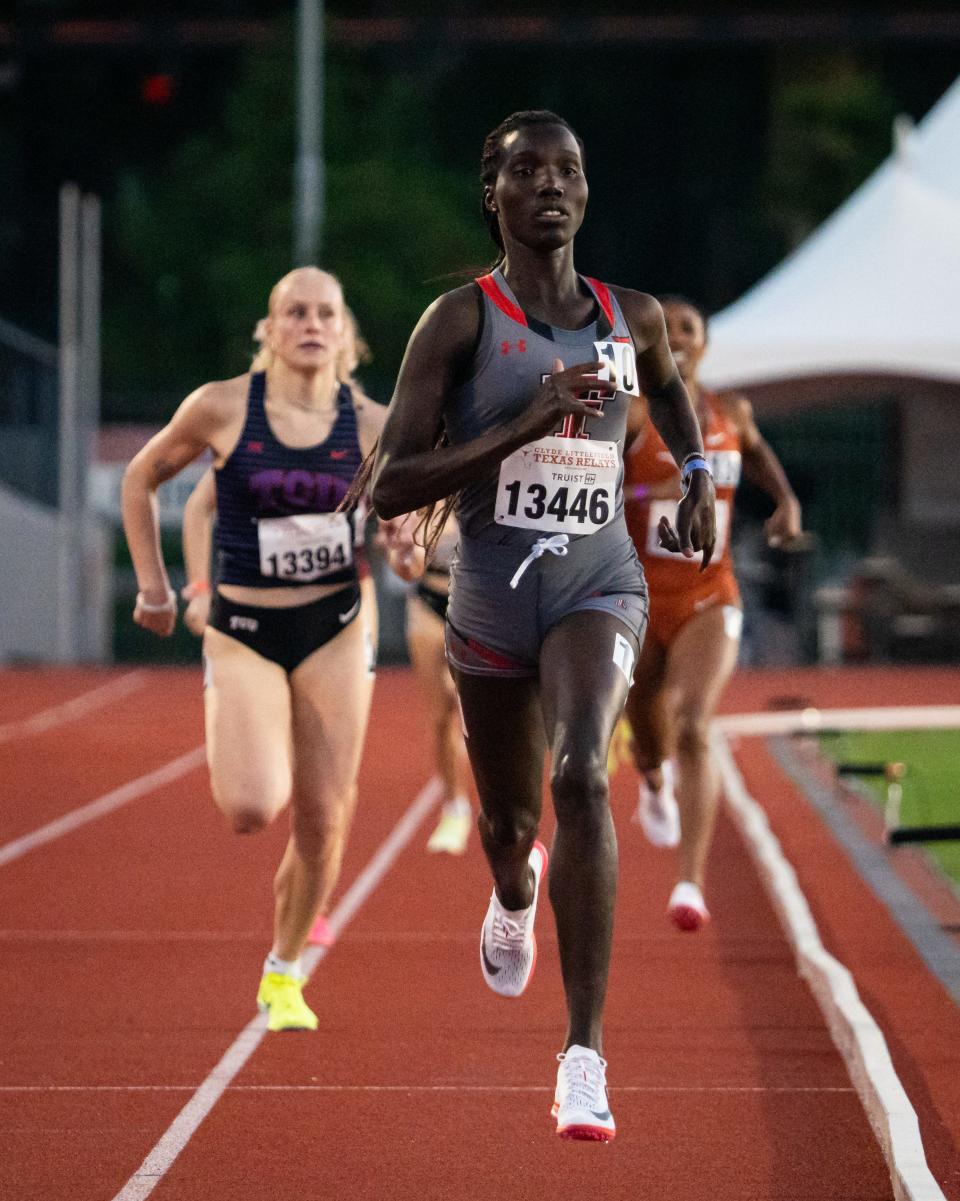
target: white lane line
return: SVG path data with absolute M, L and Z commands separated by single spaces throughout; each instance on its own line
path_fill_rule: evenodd
M 748 713 L 721 716 L 714 719 L 713 728 L 726 735 L 763 736 L 788 735 L 806 732 L 814 733 L 827 730 L 904 730 L 960 727 L 960 705 L 935 706 L 887 707 L 835 709 L 812 707 L 800 710 Z
M 71 811 L 26 835 L 0 846 L 0 867 L 39 847 L 113 811 L 175 780 L 202 765 L 205 759 L 205 748 L 200 746 L 157 769 L 126 784 L 77 809 Z
M 540 1085 L 319 1085 L 230 1085 L 223 1091 L 230 1092 L 412 1093 L 549 1093 L 553 1089 Z M 851 1094 L 856 1091 L 851 1087 L 809 1086 L 699 1086 L 615 1085 L 610 1090 L 617 1093 L 722 1094 Z M 0 1086 L 0 1093 L 73 1093 L 194 1092 L 197 1085 L 79 1085 L 75 1086 Z
M 149 1195 L 167 1172 L 215 1104 L 260 1044 L 267 1032 L 267 1014 L 258 1014 L 241 1032 L 136 1171 L 115 1197 L 113 1201 L 141 1201 Z M 374 890 L 442 795 L 442 785 L 436 777 L 426 784 L 330 916 L 329 924 L 334 933 L 339 933 Z M 312 947 L 301 958 L 307 977 L 328 952 L 326 947 Z
M 748 792 L 725 738 L 715 729 L 711 732 L 711 747 L 721 774 L 725 799 L 758 870 L 794 951 L 800 976 L 806 980 L 824 1016 L 834 1042 L 843 1057 L 887 1163 L 896 1201 L 946 1201 L 926 1162 L 917 1116 L 895 1071 L 883 1034 L 859 997 L 851 972 L 826 951 L 794 870 L 785 857 L 762 809 Z
M 82 718 L 90 713 L 127 695 L 143 686 L 148 674 L 140 669 L 125 674 L 63 703 L 40 711 L 31 717 L 0 723 L 0 744 L 17 739 L 39 734 L 64 723 Z

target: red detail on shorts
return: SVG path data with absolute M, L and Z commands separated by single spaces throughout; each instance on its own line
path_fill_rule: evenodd
M 611 295 L 609 289 L 606 285 L 599 281 L 590 277 L 584 277 L 592 288 L 610 325 L 615 326 L 615 319 Z
M 463 640 L 468 649 L 472 651 L 481 659 L 493 667 L 506 670 L 519 670 L 525 666 L 471 638 L 467 638 Z
M 343 460 L 349 452 L 345 449 L 341 450 L 330 450 L 330 458 L 334 460 Z
M 248 441 L 246 448 L 249 453 L 254 453 L 258 454 L 263 453 L 264 446 L 262 441 Z
M 519 307 L 505 295 L 492 274 L 476 278 L 475 282 L 493 303 L 498 308 L 511 319 L 526 327 L 528 323 L 525 315 Z

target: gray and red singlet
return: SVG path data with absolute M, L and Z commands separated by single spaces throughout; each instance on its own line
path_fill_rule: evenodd
M 623 449 L 631 394 L 637 393 L 634 343 L 617 300 L 604 284 L 585 278 L 597 302 L 598 319 L 578 331 L 543 325 L 524 314 L 499 269 L 475 281 L 483 294 L 483 327 L 469 377 L 452 392 L 443 414 L 450 443 L 468 442 L 521 414 L 559 357 L 566 368 L 594 360 L 613 365 L 619 386 L 614 392 L 599 385 L 590 397 L 604 415 L 596 419 L 569 417 L 558 430 L 527 443 L 461 492 L 457 512 L 461 534 L 451 579 L 448 654 L 458 668 L 478 674 L 517 675 L 534 674 L 543 637 L 558 620 L 575 611 L 595 609 L 616 615 L 641 641 L 648 608 L 643 573 L 625 524 L 623 509 Z

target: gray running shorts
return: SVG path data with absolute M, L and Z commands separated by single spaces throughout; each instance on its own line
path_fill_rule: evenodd
M 538 675 L 540 647 L 549 630 L 570 613 L 588 610 L 608 612 L 626 626 L 642 645 L 647 620 L 648 600 L 642 569 L 621 517 L 594 534 L 570 540 L 562 557 L 548 552 L 527 564 L 515 589 L 509 585 L 529 553 L 530 547 L 502 545 L 461 535 L 457 556 L 452 569 L 447 631 L 447 654 L 452 665 L 469 674 L 521 677 Z

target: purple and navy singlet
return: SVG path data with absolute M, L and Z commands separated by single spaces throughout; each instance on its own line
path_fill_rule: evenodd
M 354 512 L 336 512 L 363 460 L 351 390 L 343 383 L 337 393 L 337 415 L 326 441 L 306 448 L 292 448 L 280 442 L 273 433 L 265 410 L 266 376 L 263 372 L 251 374 L 245 425 L 236 446 L 225 463 L 215 472 L 217 505 L 216 550 L 218 583 L 256 587 L 297 586 L 305 584 L 342 584 L 356 581 L 357 569 L 354 554 Z

